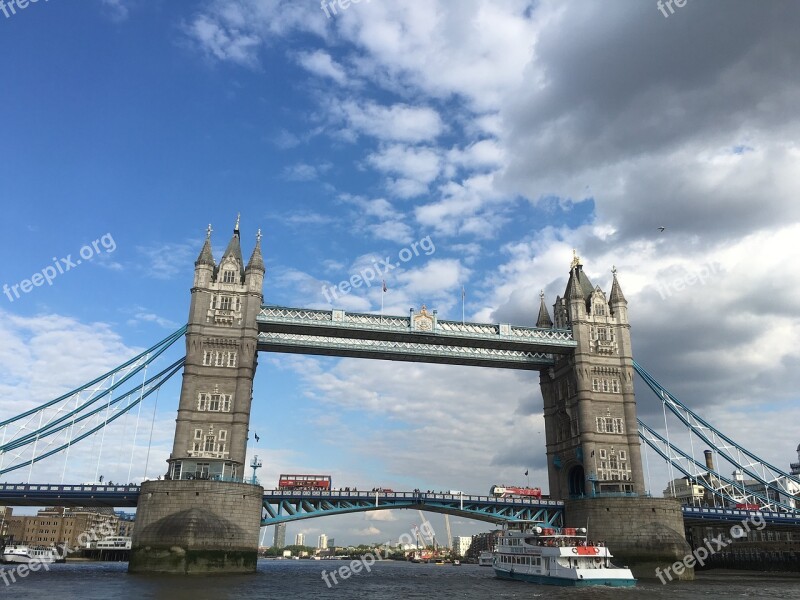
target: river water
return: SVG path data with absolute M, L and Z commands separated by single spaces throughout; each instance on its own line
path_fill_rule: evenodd
M 375 564 L 369 573 L 363 572 L 328 588 L 321 575 L 324 568 L 329 571 L 347 563 L 340 561 L 260 560 L 257 574 L 238 576 L 199 576 L 189 577 L 128 575 L 126 563 L 101 563 L 91 562 L 50 565 L 49 570 L 32 573 L 7 587 L 0 578 L 0 597 L 14 599 L 57 600 L 77 598 L 82 600 L 143 599 L 195 600 L 207 598 L 216 600 L 231 599 L 241 600 L 258 599 L 302 600 L 319 598 L 384 600 L 389 599 L 478 599 L 482 600 L 540 598 L 635 599 L 644 598 L 720 600 L 730 598 L 800 598 L 800 576 L 714 571 L 699 573 L 696 581 L 663 586 L 658 582 L 640 582 L 634 589 L 589 588 L 569 589 L 498 580 L 490 567 L 420 564 L 386 561 Z

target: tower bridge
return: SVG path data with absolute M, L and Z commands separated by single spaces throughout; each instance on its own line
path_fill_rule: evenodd
M 19 484 L 0 484 L 0 504 L 40 504 L 138 506 L 130 568 L 131 572 L 245 572 L 255 570 L 259 526 L 327 515 L 393 508 L 417 508 L 495 522 L 521 519 L 574 528 L 591 521 L 593 534 L 613 545 L 615 554 L 643 575 L 681 558 L 689 551 L 683 532 L 684 519 L 724 521 L 743 517 L 734 510 L 683 508 L 674 500 L 646 496 L 640 445 L 642 441 L 722 503 L 755 503 L 770 522 L 798 525 L 797 496 L 800 480 L 764 461 L 717 431 L 668 392 L 633 359 L 626 300 L 614 268 L 608 295 L 589 280 L 577 255 L 573 258 L 565 293 L 556 297 L 551 315 L 542 292 L 534 327 L 440 320 L 436 310 L 410 309 L 408 316 L 390 316 L 267 305 L 262 299 L 265 274 L 260 231 L 248 262 L 243 261 L 238 221 L 219 264 L 212 255 L 210 226 L 195 266 L 187 326 L 113 371 L 68 394 L 1 423 L 0 474 L 11 472 L 62 452 L 99 429 L 88 427 L 89 418 L 105 408 L 105 425 L 134 408 L 182 367 L 183 376 L 173 446 L 164 480 L 146 481 L 140 486 L 63 486 Z M 258 351 L 463 365 L 538 371 L 543 399 L 549 486 L 552 501 L 408 492 L 294 492 L 267 490 L 246 481 L 245 458 Z M 637 418 L 633 381 L 637 373 L 692 433 L 757 482 L 758 490 L 748 489 L 698 461 Z M 121 390 L 183 334 L 187 355 L 137 386 Z

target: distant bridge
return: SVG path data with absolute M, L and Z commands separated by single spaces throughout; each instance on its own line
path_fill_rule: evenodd
M 477 520 L 498 523 L 509 521 L 531 520 L 555 527 L 563 526 L 563 501 L 528 498 L 499 498 L 491 496 L 424 492 L 419 491 L 401 492 L 333 491 L 331 492 L 271 490 L 264 493 L 264 515 L 262 526 L 328 515 L 388 509 L 416 509 L 454 515 Z

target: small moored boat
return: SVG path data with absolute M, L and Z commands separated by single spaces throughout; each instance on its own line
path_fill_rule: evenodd
M 49 564 L 62 561 L 62 558 L 55 547 L 40 546 L 21 544 L 12 544 L 7 546 L 3 549 L 2 562 L 14 564 L 28 564 L 33 562 L 37 562 L 43 564 Z

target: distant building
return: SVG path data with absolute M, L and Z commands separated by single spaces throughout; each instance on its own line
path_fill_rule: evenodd
M 12 507 L 0 506 L 0 540 L 7 534 L 8 524 L 9 519 L 13 513 Z
M 282 548 L 286 546 L 286 523 L 278 523 L 275 527 L 273 543 L 273 547 L 277 549 Z
M 38 511 L 37 516 L 13 516 L 9 510 L 3 527 L 6 531 L 6 535 L 15 541 L 41 545 L 63 545 L 75 549 L 81 547 L 86 540 L 85 534 L 98 538 L 117 535 L 125 535 L 120 533 L 120 519 L 111 508 L 78 508 L 50 507 Z
M 298 546 L 304 546 L 305 544 L 305 537 L 304 533 L 297 533 L 295 537 L 295 545 Z
M 452 542 L 452 547 L 455 554 L 460 557 L 464 557 L 469 549 L 472 543 L 472 536 L 454 536 Z
M 334 538 L 330 538 L 327 542 L 327 547 L 330 549 L 335 549 L 335 540 Z
M 787 480 L 784 487 L 786 490 L 786 495 L 781 495 L 781 500 L 782 502 L 791 506 L 796 509 L 800 508 L 800 485 L 791 480 Z M 798 463 L 790 463 L 791 473 L 794 476 L 800 476 L 800 445 L 797 446 Z
M 482 551 L 494 551 L 497 541 L 499 530 L 495 530 L 490 532 L 482 533 L 472 536 L 472 541 L 466 553 L 466 557 L 476 560 Z
M 687 477 L 672 480 L 663 492 L 664 498 L 675 498 L 685 505 L 701 505 L 705 500 L 705 488 L 701 485 L 689 481 Z
M 319 535 L 317 548 L 321 550 L 323 550 L 327 549 L 328 545 L 328 540 L 327 535 L 323 533 Z

